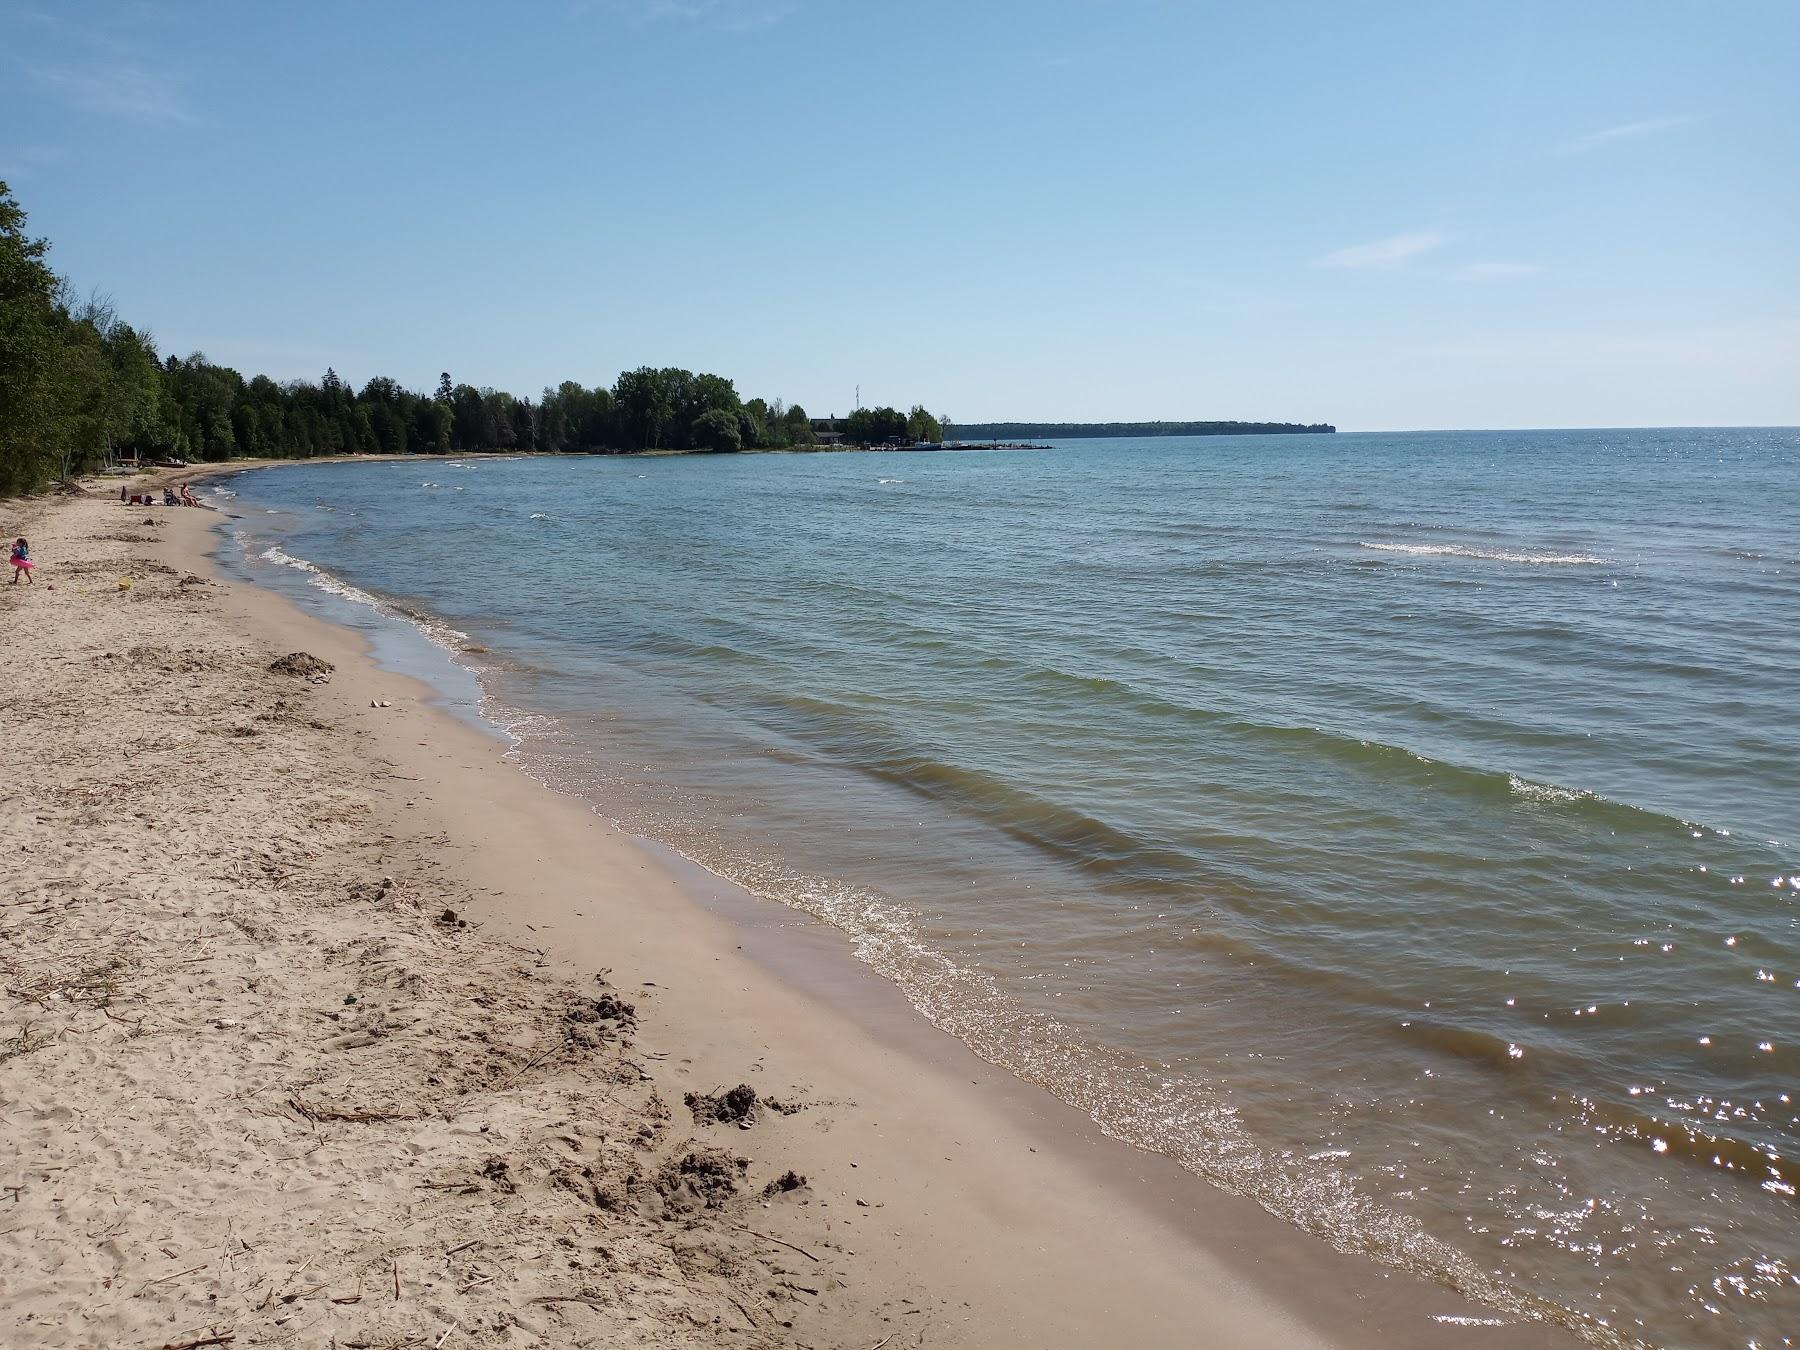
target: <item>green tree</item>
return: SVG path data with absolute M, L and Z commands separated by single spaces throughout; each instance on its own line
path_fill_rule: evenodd
M 27 216 L 0 180 L 0 493 L 38 488 L 49 476 L 48 447 L 54 408 L 56 360 L 58 349 L 57 280 L 46 262 L 47 241 L 29 238 L 24 231 Z
M 906 440 L 908 432 L 908 418 L 890 406 L 873 409 L 858 409 L 845 419 L 844 428 L 846 439 L 852 443 L 868 446 Z
M 922 405 L 915 405 L 907 419 L 907 435 L 916 443 L 941 443 L 944 438 L 943 428 L 938 419 L 926 411 Z
M 484 387 L 481 392 L 480 440 L 476 448 L 511 450 L 517 446 L 513 414 L 514 399 L 510 394 Z
M 408 441 L 419 453 L 449 454 L 453 419 L 451 407 L 443 399 L 415 399 L 411 411 Z
M 454 451 L 461 452 L 480 448 L 486 443 L 483 438 L 483 404 L 481 391 L 470 385 L 464 384 L 455 387 L 448 401 L 452 414 L 451 446 Z
M 521 451 L 528 451 L 535 448 L 535 410 L 528 399 L 511 400 L 510 415 L 511 448 Z
M 734 412 L 721 408 L 714 408 L 702 413 L 693 423 L 691 441 L 693 447 L 714 451 L 738 451 L 743 447 L 739 418 Z
M 679 382 L 671 378 L 673 371 L 642 367 L 620 375 L 613 389 L 613 399 L 621 446 L 627 449 L 655 449 L 662 445 L 678 407 Z
M 66 481 L 105 453 L 111 398 L 111 372 L 101 335 L 91 315 L 78 316 L 63 308 L 59 316 L 59 346 L 54 355 L 51 386 L 54 413 L 46 430 L 47 448 L 52 453 L 57 478 Z
M 761 448 L 772 448 L 769 405 L 760 398 L 754 398 L 744 403 L 738 414 L 742 444 L 746 447 Z

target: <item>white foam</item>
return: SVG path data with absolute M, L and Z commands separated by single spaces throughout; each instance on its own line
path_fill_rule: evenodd
M 263 551 L 259 556 L 265 561 L 277 565 L 290 567 L 311 573 L 315 573 L 319 570 L 310 562 L 290 556 L 278 547 L 272 546 Z
M 1396 553 L 1412 556 L 1445 556 L 1525 564 L 1566 566 L 1607 564 L 1612 560 L 1594 554 L 1509 551 L 1502 549 L 1486 549 L 1454 544 L 1414 544 L 1359 541 L 1359 547 L 1376 551 Z
M 1590 798 L 1595 795 L 1582 790 L 1559 787 L 1554 785 L 1538 783 L 1509 773 L 1508 786 L 1514 794 L 1528 800 L 1547 803 L 1568 804 Z
M 467 634 L 438 622 L 409 615 L 402 615 L 373 595 L 339 579 L 308 561 L 288 554 L 277 546 L 271 546 L 260 554 L 261 559 L 274 565 L 285 566 L 308 574 L 309 584 L 346 601 L 365 606 L 383 615 L 408 619 L 429 641 L 452 650 L 469 639 Z

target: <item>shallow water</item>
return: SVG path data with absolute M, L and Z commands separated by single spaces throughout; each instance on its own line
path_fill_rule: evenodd
M 374 463 L 290 467 L 231 480 L 244 569 L 334 612 L 408 613 L 473 668 L 531 770 L 754 889 L 833 921 L 932 1018 L 990 1057 L 1083 1107 L 1119 1136 L 1160 1151 L 1344 1246 L 1427 1271 L 1516 1309 L 1550 1312 L 1662 1345 L 1787 1345 L 1800 1321 L 1800 1105 L 1800 699 L 1800 550 L 1784 505 L 1800 498 L 1800 432 L 1686 430 L 1380 435 L 1067 443 L 1045 452 Z

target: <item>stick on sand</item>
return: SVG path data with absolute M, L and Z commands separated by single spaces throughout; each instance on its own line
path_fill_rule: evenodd
M 762 1238 L 767 1241 L 772 1242 L 799 1253 L 816 1263 L 822 1263 L 822 1259 L 803 1248 L 786 1241 L 747 1227 L 731 1225 L 741 1231 Z

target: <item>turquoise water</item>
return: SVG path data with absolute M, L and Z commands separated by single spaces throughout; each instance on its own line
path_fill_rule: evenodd
M 241 567 L 337 615 L 411 616 L 473 671 L 530 770 L 766 895 L 829 918 L 937 1023 L 1101 1121 L 1343 1246 L 1434 1274 L 1500 1305 L 1659 1345 L 1786 1346 L 1800 1322 L 1800 1105 L 1800 541 L 1800 431 L 1669 430 L 1082 441 L 1039 452 L 370 463 L 287 467 L 230 480 Z

